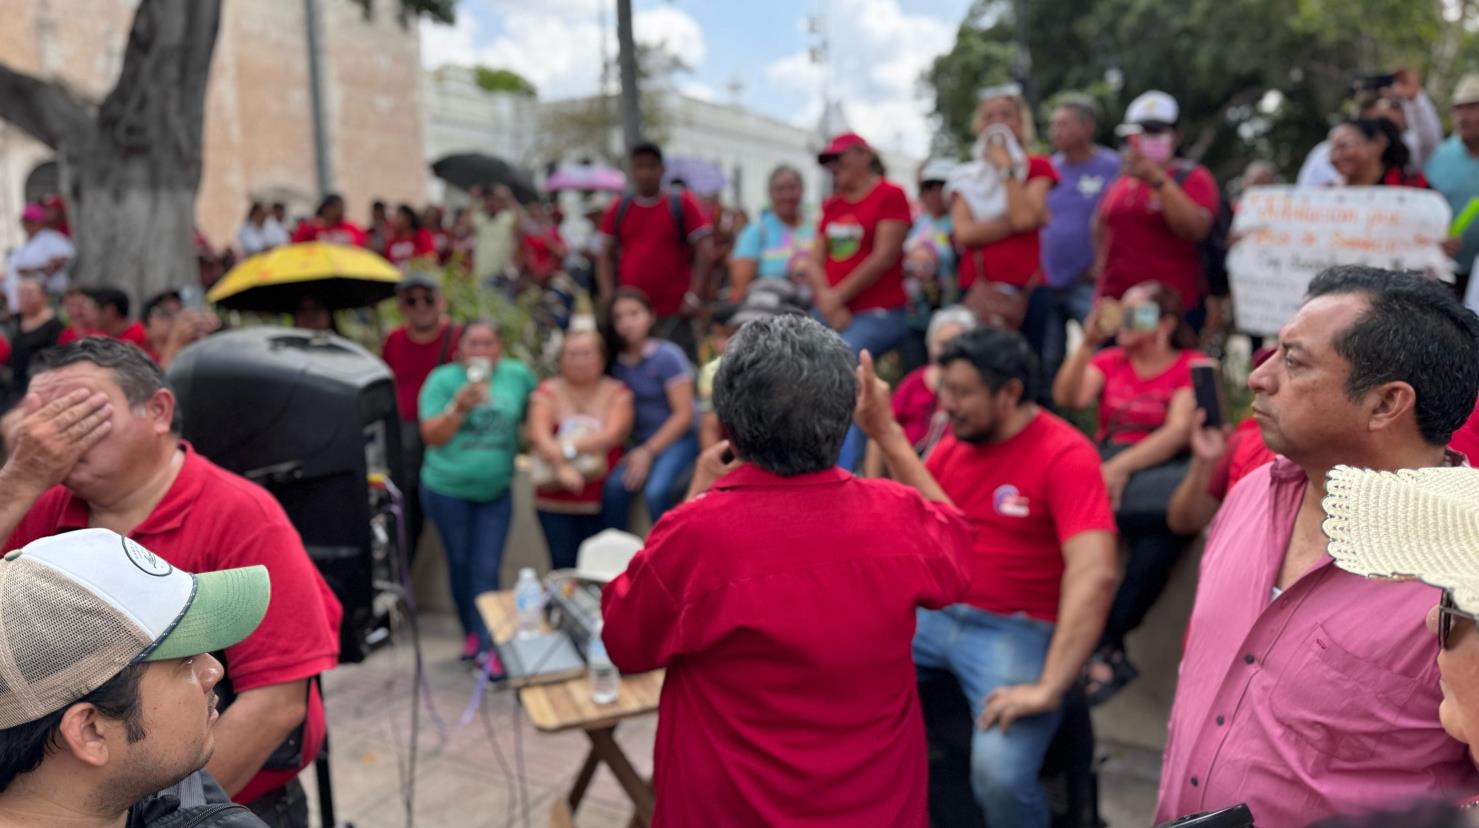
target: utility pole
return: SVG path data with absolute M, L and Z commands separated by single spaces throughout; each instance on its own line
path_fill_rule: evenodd
M 1028 13 L 1029 4 L 1027 0 L 1013 0 L 1014 35 L 1015 45 L 1012 67 L 1014 78 L 1021 88 L 1024 99 L 1032 106 L 1036 104 L 1031 78 L 1032 61 L 1028 41 L 1029 24 Z
M 317 0 L 304 0 L 312 132 L 317 190 L 320 200 L 332 190 L 324 112 L 317 7 Z
M 617 20 L 618 54 L 621 88 L 621 109 L 625 150 L 629 153 L 642 139 L 636 46 L 634 36 L 632 6 L 631 0 L 617 0 Z

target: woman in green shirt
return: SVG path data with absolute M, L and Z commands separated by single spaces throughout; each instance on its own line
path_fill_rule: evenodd
M 493 641 L 474 604 L 477 595 L 498 589 L 501 560 L 512 517 L 511 484 L 518 445 L 518 429 L 525 416 L 528 399 L 537 382 L 532 372 L 520 362 L 504 357 L 498 331 L 491 322 L 478 320 L 463 326 L 457 360 L 432 370 L 419 396 L 421 434 L 427 447 L 421 474 L 421 500 L 425 512 L 435 524 L 446 553 L 452 595 L 466 636 L 463 658 L 485 661 Z

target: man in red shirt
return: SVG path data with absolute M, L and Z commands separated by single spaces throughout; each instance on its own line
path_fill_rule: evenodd
M 628 674 L 666 667 L 655 752 L 656 825 L 880 825 L 922 828 L 927 824 L 927 760 L 911 647 L 916 606 L 945 607 L 965 596 L 969 532 L 965 521 L 928 477 L 891 415 L 888 387 L 870 375 L 862 395 L 846 344 L 812 319 L 783 315 L 749 321 L 731 341 L 715 381 L 714 403 L 729 437 L 704 454 L 695 473 L 697 497 L 663 515 L 625 573 L 605 588 L 603 640 L 614 663 Z M 859 422 L 881 446 L 900 481 L 859 480 L 834 466 L 855 407 Z
M 366 233 L 359 227 L 345 218 L 345 207 L 343 197 L 337 194 L 329 194 L 320 204 L 313 219 L 300 224 L 292 236 L 293 243 L 319 241 L 361 247 L 366 245 Z
M 383 343 L 382 358 L 390 368 L 394 377 L 401 425 L 401 442 L 403 458 L 403 491 L 407 520 L 409 554 L 414 556 L 422 532 L 423 520 L 419 496 L 419 475 L 425 449 L 420 435 L 418 401 L 421 389 L 432 369 L 456 358 L 460 331 L 449 320 L 446 313 L 446 300 L 436 275 L 423 271 L 412 271 L 397 285 L 398 303 L 405 324 L 391 331 Z
M 122 291 L 114 288 L 95 288 L 90 292 L 97 308 L 97 329 L 102 334 L 124 342 L 130 343 L 151 354 L 147 332 L 140 322 L 129 318 L 130 302 L 128 295 Z
M 953 427 L 929 456 L 927 470 L 972 524 L 971 589 L 961 602 L 937 611 L 921 611 L 912 651 L 920 671 L 945 670 L 956 676 L 978 721 L 972 744 L 971 788 L 989 824 L 1047 828 L 1051 814 L 1038 778 L 1043 757 L 1058 728 L 1062 701 L 1100 637 L 1117 582 L 1115 525 L 1095 446 L 1071 425 L 1036 405 L 1037 361 L 1025 339 L 1015 333 L 987 327 L 961 335 L 941 354 L 940 405 Z
M 639 287 L 651 300 L 658 319 L 655 335 L 679 344 L 693 360 L 697 349 L 690 320 L 700 310 L 707 291 L 707 276 L 714 259 L 711 225 L 690 193 L 669 192 L 662 187 L 664 168 L 662 150 L 654 144 L 642 143 L 631 150 L 629 169 L 634 191 L 613 203 L 599 223 L 604 245 L 596 263 L 597 288 L 602 299 L 608 302 L 617 286 Z
M 106 338 L 88 338 L 40 356 L 19 421 L 7 436 L 9 453 L 0 474 L 0 536 L 9 537 L 8 550 L 60 532 L 91 527 L 107 528 L 134 539 L 179 568 L 199 573 L 259 564 L 266 566 L 274 587 L 265 619 L 253 634 L 218 657 L 227 667 L 216 729 L 217 749 L 207 768 L 234 799 L 273 819 L 272 825 L 306 826 L 306 800 L 296 777 L 317 755 L 325 735 L 324 713 L 314 677 L 336 665 L 341 607 L 309 559 L 299 536 L 276 501 L 261 488 L 210 463 L 179 438 L 180 413 L 162 371 L 139 350 Z

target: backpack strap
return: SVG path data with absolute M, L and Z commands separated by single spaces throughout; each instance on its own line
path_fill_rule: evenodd
M 460 329 L 455 325 L 449 323 L 443 334 L 441 343 L 435 365 L 439 366 L 447 362 L 450 351 L 451 343 L 454 333 L 459 333 Z
M 619 247 L 621 236 L 621 229 L 626 215 L 633 201 L 633 197 L 629 194 L 624 194 L 618 204 L 613 223 L 613 244 Z
M 677 230 L 679 243 L 686 247 L 688 243 L 686 231 L 684 224 L 684 213 L 681 193 L 675 192 L 669 193 L 669 203 L 675 225 Z

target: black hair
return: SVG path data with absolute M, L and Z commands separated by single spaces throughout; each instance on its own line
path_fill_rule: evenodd
M 33 378 L 43 373 L 79 363 L 88 363 L 111 371 L 129 404 L 136 407 L 144 404 L 160 390 L 173 390 L 160 365 L 134 344 L 107 337 L 86 337 L 62 346 L 41 351 L 33 360 L 31 372 Z M 174 410 L 171 426 L 172 433 L 180 434 L 183 416 L 181 407 L 177 404 Z
M 373 212 L 375 210 L 384 211 L 387 209 L 387 204 L 382 200 L 377 199 L 372 202 L 371 208 Z
M 940 355 L 939 364 L 944 367 L 955 361 L 965 361 L 971 364 L 993 395 L 1015 379 L 1023 386 L 1018 405 L 1026 405 L 1035 401 L 1038 395 L 1038 360 L 1024 337 L 1017 333 L 990 327 L 982 327 L 963 333 L 948 344 Z
M 123 291 L 109 286 L 90 289 L 89 294 L 100 310 L 109 307 L 113 307 L 121 318 L 128 318 L 131 305 L 128 295 Z
M 1350 265 L 1329 268 L 1311 280 L 1306 298 L 1354 294 L 1367 296 L 1371 307 L 1333 340 L 1334 351 L 1352 365 L 1345 389 L 1352 400 L 1387 382 L 1406 382 L 1414 389 L 1416 422 L 1424 440 L 1432 446 L 1446 446 L 1454 432 L 1467 420 L 1479 395 L 1479 317 L 1461 304 L 1446 285 L 1418 273 L 1391 271 L 1368 266 Z
M 1195 348 L 1197 344 L 1197 336 L 1186 321 L 1184 307 L 1179 291 L 1163 282 L 1155 281 L 1146 281 L 1135 285 L 1130 289 L 1141 288 L 1146 289 L 1152 300 L 1160 310 L 1160 319 L 1173 318 L 1178 319 L 1178 328 L 1172 333 L 1171 342 L 1172 347 L 1184 350 Z
M 55 747 L 60 724 L 71 705 L 84 703 L 94 705 L 103 716 L 123 722 L 129 743 L 135 743 L 147 737 L 142 722 L 139 685 L 146 663 L 129 665 L 102 685 L 65 707 L 47 714 L 38 719 L 0 731 L 0 793 L 4 792 L 17 777 L 35 770 L 41 765 L 49 751 Z
M 420 217 L 411 205 L 402 203 L 396 209 L 397 213 L 406 219 L 409 229 L 414 232 L 421 229 L 422 225 Z
M 179 291 L 171 289 L 164 291 L 148 300 L 144 305 L 141 311 L 140 318 L 143 320 L 148 320 L 154 311 L 168 301 L 183 302 L 182 297 Z
M 286 211 L 286 206 L 284 202 L 279 201 L 272 203 L 271 208 L 274 211 L 281 210 Z
M 253 201 L 250 205 L 245 219 L 250 220 L 251 216 L 259 210 L 266 211 L 266 208 L 262 202 L 258 201 Z
M 318 206 L 315 215 L 321 216 L 331 207 L 337 207 L 342 209 L 344 205 L 344 200 L 342 196 L 336 193 L 331 193 L 324 197 Z
M 1055 108 L 1064 108 L 1072 111 L 1082 120 L 1096 125 L 1100 119 L 1099 106 L 1096 100 L 1088 95 L 1080 93 L 1068 93 L 1059 97 L 1055 103 Z
M 1342 123 L 1356 130 L 1368 141 L 1373 141 L 1379 136 L 1385 137 L 1387 144 L 1381 155 L 1381 161 L 1384 170 L 1395 169 L 1399 171 L 1405 170 L 1411 159 L 1411 152 L 1395 124 L 1384 118 L 1351 118 Z
M 629 153 L 629 158 L 634 159 L 645 156 L 653 158 L 660 164 L 665 160 L 661 148 L 655 143 L 647 141 L 639 143 L 632 148 Z
M 713 407 L 739 455 L 763 470 L 785 477 L 822 471 L 835 467 L 856 406 L 857 382 L 853 353 L 837 334 L 806 316 L 780 315 L 751 320 L 731 339 L 714 380 Z

